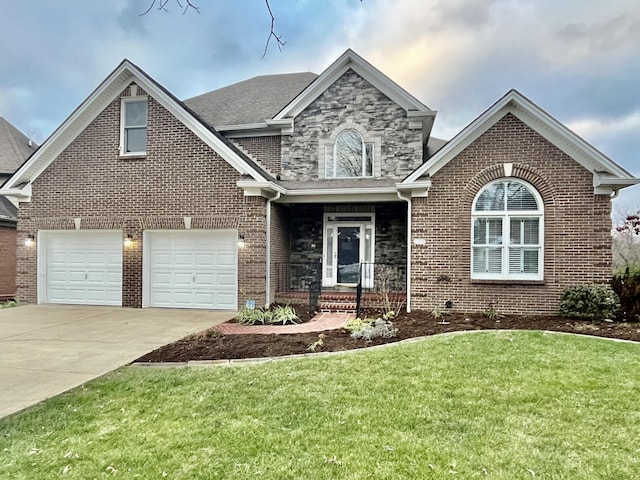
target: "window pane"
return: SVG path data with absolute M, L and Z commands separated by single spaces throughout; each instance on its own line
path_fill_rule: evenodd
M 325 261 L 326 275 L 327 278 L 332 278 L 333 274 L 333 239 L 334 229 L 331 227 L 327 227 L 326 244 L 326 251 L 327 253 Z
M 146 128 L 126 128 L 125 131 L 125 152 L 146 152 Z
M 497 211 L 504 210 L 505 206 L 504 204 L 505 184 L 503 183 L 496 183 L 484 189 L 476 201 L 475 210 L 478 211 Z
M 369 143 L 366 146 L 365 169 L 365 176 L 373 176 L 373 160 L 374 162 L 373 153 L 373 144 Z
M 359 177 L 363 175 L 363 143 L 361 135 L 356 130 L 345 130 L 340 134 L 336 140 L 335 153 L 336 177 Z
M 125 102 L 125 127 L 135 126 L 139 127 L 142 126 L 146 126 L 147 122 L 147 101 L 136 101 L 134 102 Z
M 520 183 L 509 182 L 507 189 L 507 210 L 538 210 L 538 205 L 536 199 L 532 192 L 524 185 Z
M 511 219 L 510 224 L 510 244 L 522 244 L 522 219 Z
M 500 274 L 502 271 L 502 248 L 490 247 L 473 247 L 473 273 L 489 273 Z
M 523 243 L 527 245 L 535 245 L 539 244 L 539 219 L 538 218 L 534 219 L 522 219 L 523 227 Z
M 478 218 L 474 220 L 474 245 L 481 245 L 485 244 L 498 245 L 502 244 L 502 218 Z
M 334 172 L 333 155 L 333 147 L 328 145 L 325 148 L 325 178 L 331 178 L 335 176 Z
M 511 248 L 509 250 L 509 273 L 514 274 L 526 273 L 533 274 L 538 273 L 538 261 L 539 249 Z

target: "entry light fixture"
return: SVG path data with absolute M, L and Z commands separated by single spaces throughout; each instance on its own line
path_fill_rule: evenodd
M 246 245 L 245 244 L 244 236 L 243 235 L 239 235 L 237 242 L 237 245 L 238 249 L 244 249 Z
M 133 238 L 131 234 L 127 234 L 127 235 L 124 241 L 124 246 L 127 248 L 133 245 Z
M 34 235 L 28 235 L 24 243 L 26 247 L 31 247 L 35 245 L 35 239 Z

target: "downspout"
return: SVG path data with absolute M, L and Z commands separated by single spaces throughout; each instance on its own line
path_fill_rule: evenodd
M 272 202 L 278 200 L 281 196 L 280 192 L 276 191 L 274 196 L 271 198 L 267 198 L 266 211 L 266 289 L 265 302 L 267 305 L 271 303 L 271 294 L 270 290 L 271 286 L 271 207 Z
M 406 295 L 406 309 L 407 313 L 411 313 L 411 278 L 412 274 L 411 270 L 412 234 L 412 208 L 411 193 L 409 190 L 407 198 L 403 196 L 401 191 L 397 191 L 397 196 L 402 200 L 407 201 L 407 258 Z

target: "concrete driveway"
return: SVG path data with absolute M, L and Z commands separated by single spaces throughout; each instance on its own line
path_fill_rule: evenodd
M 8 415 L 75 387 L 129 363 L 144 354 L 160 346 L 221 323 L 233 317 L 236 312 L 222 311 L 159 309 L 134 309 L 114 307 L 41 305 L 27 305 L 0 310 L 0 417 Z

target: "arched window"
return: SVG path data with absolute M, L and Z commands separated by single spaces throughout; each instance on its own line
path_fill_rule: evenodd
M 339 177 L 371 177 L 373 174 L 373 143 L 365 143 L 363 136 L 356 129 L 345 129 L 337 135 L 333 150 L 333 157 L 331 161 L 327 162 L 326 169 L 326 178 Z
M 472 208 L 472 234 L 471 279 L 481 279 L 543 280 L 543 204 L 539 193 L 531 186 L 522 181 L 511 179 L 502 179 L 486 185 L 478 194 L 474 200 Z

